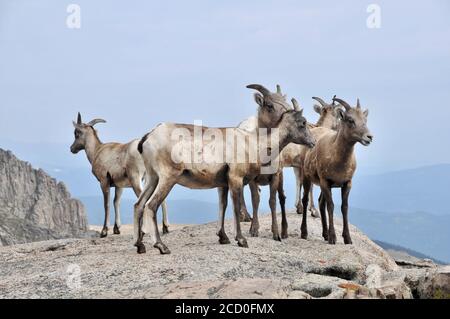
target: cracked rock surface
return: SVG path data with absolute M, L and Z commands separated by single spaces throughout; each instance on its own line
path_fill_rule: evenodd
M 418 297 L 417 287 L 425 287 L 428 295 L 432 295 L 432 287 L 438 285 L 431 275 L 437 271 L 433 268 L 421 269 L 402 269 L 390 256 L 355 227 L 351 226 L 353 245 L 344 245 L 340 236 L 336 245 L 330 245 L 321 238 L 320 218 L 309 218 L 309 240 L 300 239 L 299 230 L 301 216 L 291 212 L 288 216 L 289 226 L 289 238 L 279 242 L 273 240 L 270 230 L 271 218 L 267 215 L 260 217 L 260 237 L 254 238 L 247 236 L 249 248 L 240 248 L 235 241 L 228 245 L 220 245 L 215 234 L 217 224 L 191 225 L 172 225 L 169 234 L 161 237 L 172 253 L 168 255 L 161 255 L 151 244 L 151 238 L 146 235 L 144 241 L 147 247 L 147 254 L 137 255 L 133 242 L 131 225 L 121 226 L 122 235 L 110 235 L 106 238 L 53 240 L 0 247 L 0 297 L 7 298 L 229 298 L 413 298 L 413 291 Z M 234 238 L 232 220 L 226 220 L 226 228 L 230 239 Z M 341 220 L 336 219 L 336 230 L 338 234 L 342 232 Z M 242 223 L 243 229 L 247 235 L 250 223 Z M 423 278 L 424 271 L 429 273 L 428 279 Z M 442 270 L 438 275 L 447 278 Z

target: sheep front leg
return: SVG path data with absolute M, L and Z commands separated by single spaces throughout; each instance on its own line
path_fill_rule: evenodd
M 247 248 L 248 246 L 247 242 L 245 238 L 242 234 L 240 223 L 240 198 L 242 194 L 243 182 L 242 178 L 236 177 L 229 177 L 229 187 L 231 191 L 234 209 L 234 213 L 235 231 L 236 235 L 235 240 L 237 240 L 239 246 Z
M 308 210 L 311 214 L 312 217 L 319 217 L 319 213 L 316 207 L 315 206 L 314 200 L 313 191 L 314 186 L 312 184 L 311 186 L 309 200 L 309 206 Z
M 284 193 L 283 182 L 283 172 L 281 171 L 280 173 L 278 185 L 278 195 L 281 209 L 282 223 L 281 238 L 284 239 L 288 238 L 288 225 L 286 213 L 285 204 L 286 197 Z
M 321 185 L 320 185 L 322 193 L 326 202 L 326 207 L 327 205 L 329 223 L 328 230 L 328 243 L 331 244 L 336 244 L 336 237 L 334 225 L 334 220 L 333 216 L 334 208 L 334 203 L 333 203 L 331 187 L 328 184 L 328 182 L 321 182 Z
M 241 210 L 240 213 L 240 218 L 241 222 L 251 222 L 252 220 L 252 219 L 249 214 L 246 206 L 244 194 L 244 189 L 243 187 L 242 192 L 240 199 Z
M 350 193 L 351 187 L 351 181 L 346 183 L 345 183 L 343 187 L 341 188 L 342 204 L 341 209 L 343 217 L 343 233 L 342 235 L 344 239 L 344 243 L 347 244 L 352 244 L 352 242 L 349 230 L 348 219 L 348 198 Z
M 308 235 L 307 226 L 307 210 L 311 185 L 311 181 L 310 181 L 306 178 L 304 179 L 303 180 L 303 184 L 304 192 L 302 200 L 303 208 L 303 213 L 301 227 L 301 238 L 303 239 L 307 239 Z
M 251 191 L 252 202 L 253 216 L 249 232 L 250 232 L 251 237 L 258 237 L 259 233 L 259 222 L 258 213 L 260 198 L 260 194 L 258 186 L 254 180 L 253 180 L 249 182 L 249 186 Z
M 117 187 L 115 189 L 114 205 L 115 215 L 115 222 L 113 230 L 114 235 L 115 234 L 120 234 L 121 219 L 120 216 L 120 200 L 123 192 L 123 188 Z
M 103 194 L 104 202 L 104 212 L 105 214 L 104 223 L 100 236 L 102 238 L 106 237 L 108 232 L 109 226 L 109 220 L 110 206 L 109 208 L 110 202 L 110 189 L 109 185 L 103 184 L 101 186 Z
M 228 187 L 220 187 L 218 188 L 219 200 L 219 213 L 218 224 L 217 233 L 216 233 L 219 238 L 219 243 L 222 244 L 230 244 L 230 240 L 226 234 L 224 224 L 225 214 L 227 206 L 228 200 Z
M 293 168 L 293 169 L 296 179 L 296 193 L 295 206 L 298 214 L 302 214 L 303 212 L 303 208 L 301 198 L 302 179 L 300 169 L 296 167 Z
M 276 209 L 276 193 L 278 188 L 279 178 L 279 174 L 274 174 L 270 182 L 270 190 L 269 205 L 271 210 L 272 222 L 272 227 L 273 239 L 277 241 L 281 241 L 277 220 Z
M 326 206 L 326 202 L 324 197 L 321 192 L 319 199 L 319 206 L 321 218 L 322 228 L 322 235 L 325 241 L 328 241 L 328 228 L 327 223 Z

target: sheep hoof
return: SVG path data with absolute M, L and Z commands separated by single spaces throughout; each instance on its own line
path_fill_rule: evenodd
M 281 242 L 281 238 L 280 235 L 277 234 L 276 236 L 274 233 L 273 238 L 276 242 L 277 241 Z
M 144 244 L 142 243 L 138 244 L 136 244 L 137 249 L 137 253 L 139 254 L 143 254 L 146 253 L 146 249 Z
M 227 238 L 219 238 L 219 243 L 223 245 L 224 244 L 230 244 L 230 240 Z
M 313 208 L 309 209 L 309 210 L 311 214 L 311 216 L 316 218 L 320 217 L 319 211 L 315 208 Z
M 241 237 L 243 238 L 238 238 L 237 241 L 238 241 L 238 245 L 239 247 L 248 248 L 248 244 L 245 238 Z
M 116 235 L 120 234 L 120 230 L 118 226 L 116 225 L 114 225 L 113 232 L 113 234 L 117 234 Z
M 169 233 L 169 229 L 168 226 L 164 225 L 163 226 L 162 230 L 163 234 L 168 234 Z
M 230 244 L 230 242 L 229 238 L 225 235 L 219 235 L 219 243 L 223 245 L 224 244 Z
M 169 249 L 168 249 L 166 245 L 161 242 L 156 242 L 158 243 L 155 243 L 153 247 L 156 248 L 158 248 L 160 252 L 160 254 L 169 254 L 171 253 Z
M 308 236 L 308 235 L 307 231 L 301 231 L 301 239 L 305 239 L 306 240 Z
M 240 221 L 243 222 L 251 222 L 252 220 L 252 219 L 247 211 L 242 211 L 240 215 Z
M 328 243 L 330 244 L 334 244 L 332 245 L 336 244 L 336 235 L 334 234 L 329 234 L 328 239 Z
M 258 237 L 259 235 L 259 226 L 254 225 L 252 224 L 250 228 L 249 232 L 252 238 L 253 237 Z
M 352 240 L 351 240 L 350 236 L 343 236 L 344 238 L 344 244 L 352 244 Z
M 296 208 L 297 214 L 301 215 L 302 213 L 303 215 L 303 209 L 302 205 L 298 205 Z
M 102 238 L 107 237 L 108 229 L 109 228 L 103 228 L 100 234 L 101 239 Z
M 328 241 L 328 233 L 326 232 L 325 231 L 322 235 L 325 241 Z
M 287 239 L 288 238 L 288 234 L 287 231 L 282 231 L 281 236 L 282 239 Z

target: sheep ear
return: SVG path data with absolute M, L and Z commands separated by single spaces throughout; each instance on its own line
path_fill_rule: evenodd
M 368 117 L 369 111 L 367 108 L 363 113 L 365 117 Z
M 321 114 L 322 110 L 321 106 L 320 106 L 316 104 L 314 106 L 314 110 L 316 113 Z
M 262 95 L 258 93 L 255 93 L 254 96 L 255 102 L 261 107 L 263 107 L 264 103 L 264 99 Z
M 345 111 L 341 108 L 337 108 L 336 110 L 338 118 L 342 120 L 346 119 L 345 118 Z
M 79 111 L 78 113 L 77 120 L 77 124 L 81 125 L 82 123 L 81 115 Z

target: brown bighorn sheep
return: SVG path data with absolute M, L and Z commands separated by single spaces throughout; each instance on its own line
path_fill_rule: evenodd
M 293 170 L 296 177 L 296 200 L 295 205 L 299 214 L 303 213 L 303 207 L 301 203 L 301 190 L 302 186 L 301 165 L 302 165 L 301 161 L 296 160 L 302 151 L 302 147 L 300 145 L 292 144 L 283 150 L 282 162 L 284 167 L 293 167 Z M 319 97 L 313 97 L 314 100 L 318 101 L 320 105 L 315 104 L 314 109 L 320 116 L 316 124 L 311 126 L 311 128 L 316 127 L 323 127 L 336 130 L 339 122 L 338 116 L 336 110 L 336 104 L 334 101 L 330 104 L 327 103 Z M 314 204 L 313 187 L 311 187 L 308 210 L 313 217 L 319 217 L 319 214 Z
M 303 181 L 304 192 L 302 203 L 306 210 L 308 203 L 309 191 L 312 183 L 320 186 L 321 190 L 321 194 L 319 200 L 319 205 L 322 221 L 323 237 L 331 244 L 336 244 L 336 236 L 334 227 L 333 214 L 334 206 L 331 189 L 337 187 L 341 188 L 342 203 L 341 209 L 343 217 L 343 236 L 345 245 L 353 243 L 349 232 L 348 219 L 348 199 L 351 188 L 352 178 L 356 169 L 356 159 L 354 153 L 354 146 L 358 142 L 367 147 L 373 141 L 373 136 L 368 129 L 367 124 L 368 110 L 363 111 L 358 98 L 356 107 L 352 107 L 346 102 L 340 99 L 334 98 L 333 100 L 341 104 L 345 109 L 337 109 L 340 119 L 340 123 L 337 131 L 328 130 L 323 128 L 318 128 L 314 130 L 324 130 L 325 133 L 320 137 L 315 148 L 310 150 L 306 150 L 303 171 L 304 178 Z M 301 229 L 301 238 L 307 239 L 307 214 L 303 214 Z M 329 227 L 327 227 L 327 223 L 325 209 L 328 209 Z
M 115 222 L 113 230 L 113 234 L 120 234 L 120 228 L 121 224 L 120 215 L 120 199 L 124 188 L 131 187 L 138 197 L 141 192 L 141 182 L 145 174 L 145 168 L 141 156 L 137 150 L 138 140 L 134 140 L 126 144 L 114 143 L 102 143 L 98 137 L 94 125 L 98 123 L 107 123 L 102 119 L 95 119 L 86 124 L 82 123 L 81 114 L 78 112 L 77 123 L 73 122 L 75 139 L 70 148 L 71 152 L 75 154 L 81 150 L 85 150 L 86 155 L 92 166 L 92 172 L 99 182 L 103 193 L 105 216 L 103 228 L 101 232 L 101 237 L 106 237 L 108 232 L 109 222 L 110 188 L 115 187 L 114 207 L 115 213 Z M 165 202 L 163 205 L 163 234 L 168 232 L 167 210 Z
M 163 123 L 144 136 L 139 143 L 149 181 L 135 205 L 135 232 L 137 253 L 145 253 L 145 246 L 142 241 L 144 233 L 142 228 L 143 224 L 144 209 L 150 214 L 153 233 L 154 247 L 159 249 L 163 255 L 171 252 L 161 240 L 157 226 L 156 215 L 157 209 L 176 183 L 186 187 L 201 189 L 222 187 L 222 200 L 226 201 L 228 189 L 232 192 L 236 238 L 239 246 L 248 247 L 247 242 L 241 231 L 240 224 L 240 199 L 244 182 L 251 179 L 260 174 L 263 166 L 271 163 L 262 163 L 258 155 L 255 163 L 249 161 L 250 154 L 269 154 L 271 146 L 267 141 L 271 139 L 273 131 L 268 132 L 267 140 L 263 139 L 258 131 L 258 140 L 251 144 L 251 133 L 245 131 L 238 128 L 220 128 L 210 129 L 206 127 L 195 127 L 195 125 Z M 312 147 L 314 143 L 301 111 L 290 110 L 282 112 L 275 104 L 287 105 L 284 99 L 273 98 L 269 91 L 260 85 L 251 85 L 246 87 L 258 89 L 263 95 L 256 94 L 255 99 L 259 100 L 258 122 L 261 126 L 273 120 L 273 113 L 280 113 L 276 132 L 278 133 L 278 150 L 282 150 L 290 142 L 307 144 Z M 205 161 L 203 157 L 201 162 L 187 160 L 177 151 L 185 149 L 191 154 L 211 154 L 211 150 L 224 150 L 234 144 L 235 136 L 238 140 L 245 141 L 245 148 L 238 150 L 244 154 L 245 162 L 239 162 L 226 156 L 219 162 Z M 182 131 L 190 136 L 195 136 L 197 130 L 210 134 L 211 139 L 209 143 L 198 145 L 192 139 L 175 142 L 173 134 L 178 138 Z M 228 239 L 222 228 L 218 233 L 223 241 Z M 222 136 L 232 136 L 223 141 Z M 274 158 L 274 154 L 270 154 L 270 159 Z M 233 152 L 237 149 L 231 146 Z M 178 147 L 174 153 L 176 143 Z

